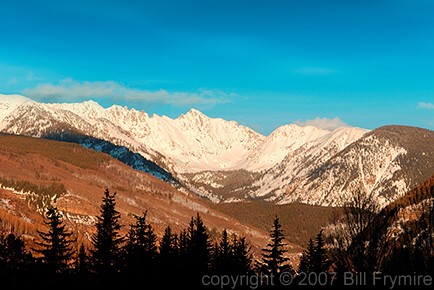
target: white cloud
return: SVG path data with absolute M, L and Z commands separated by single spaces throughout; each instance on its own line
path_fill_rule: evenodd
M 302 67 L 294 71 L 296 74 L 305 75 L 328 75 L 336 73 L 337 71 L 333 69 L 321 67 Z
M 129 88 L 115 81 L 99 81 L 89 82 L 91 81 L 78 82 L 72 79 L 65 79 L 56 84 L 48 83 L 41 83 L 33 88 L 23 90 L 23 94 L 41 101 L 58 102 L 71 102 L 87 100 L 94 98 L 107 98 L 115 100 L 133 101 L 140 101 L 150 103 L 158 103 L 183 106 L 198 105 L 211 105 L 231 102 L 230 98 L 236 94 L 230 94 L 219 91 L 202 89 L 195 93 L 179 92 L 169 92 L 165 90 L 161 90 L 153 91 Z
M 419 101 L 417 108 L 424 109 L 434 110 L 434 103 L 420 102 Z
M 301 126 L 312 126 L 330 131 L 340 127 L 346 127 L 349 125 L 347 124 L 337 117 L 333 118 L 323 118 L 317 117 L 314 119 L 312 119 L 304 121 L 298 120 L 294 121 L 295 124 Z

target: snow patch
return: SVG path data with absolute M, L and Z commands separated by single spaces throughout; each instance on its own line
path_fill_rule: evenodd
M 174 195 L 172 199 L 172 201 L 182 205 L 188 208 L 198 212 L 207 213 L 208 211 L 208 209 L 204 206 L 198 203 L 192 201 L 184 197 L 178 195 Z
M 14 206 L 11 204 L 9 199 L 1 198 L 0 199 L 0 207 L 3 207 L 1 208 L 8 210 L 6 211 L 10 211 L 13 210 Z
M 97 217 L 89 215 L 72 214 L 72 213 L 67 212 L 63 215 L 67 216 L 65 217 L 72 222 L 79 224 L 81 224 L 87 226 L 93 226 L 95 225 L 97 221 Z

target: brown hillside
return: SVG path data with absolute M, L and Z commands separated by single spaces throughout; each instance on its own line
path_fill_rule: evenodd
M 395 212 L 401 209 L 414 205 L 418 204 L 425 200 L 430 198 L 434 198 L 434 174 L 424 182 L 410 191 L 405 195 L 396 200 L 388 205 L 384 210 L 384 212 Z
M 177 231 L 186 226 L 192 216 L 199 212 L 213 235 L 225 228 L 244 236 L 258 249 L 266 245 L 267 232 L 241 222 L 210 207 L 206 201 L 188 192 L 182 192 L 144 172 L 134 170 L 102 153 L 95 152 L 74 144 L 18 136 L 6 135 L 0 137 L 0 179 L 4 184 L 0 188 L 0 217 L 3 227 L 14 229 L 32 236 L 37 228 L 42 228 L 42 215 L 36 210 L 53 197 L 58 208 L 62 210 L 70 227 L 84 240 L 93 232 L 95 217 L 99 212 L 102 195 L 105 188 L 117 193 L 117 207 L 122 216 L 122 223 L 127 226 L 133 221 L 132 216 L 148 209 L 148 217 L 160 236 L 163 230 L 169 224 Z M 46 193 L 51 188 L 64 188 L 65 192 L 53 192 L 39 204 L 34 200 L 36 195 Z M 293 251 L 298 252 L 299 248 L 294 246 Z M 37 190 L 38 194 L 28 193 Z
M 269 230 L 269 221 L 277 214 L 279 218 L 287 240 L 300 246 L 305 247 L 308 240 L 318 234 L 321 228 L 327 226 L 331 221 L 331 219 L 341 211 L 339 208 L 316 206 L 300 203 L 296 203 L 281 205 L 277 205 L 269 202 L 261 201 L 251 201 L 253 202 L 224 203 L 213 205 L 218 210 L 232 216 L 245 223 L 250 224 L 263 230 Z

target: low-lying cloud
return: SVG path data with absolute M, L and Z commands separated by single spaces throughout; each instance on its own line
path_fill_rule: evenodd
M 423 102 L 419 102 L 417 107 L 421 109 L 425 109 L 434 110 L 434 103 Z
M 23 94 L 40 101 L 47 102 L 78 102 L 91 99 L 99 99 L 106 98 L 118 101 L 136 101 L 148 103 L 156 103 L 173 105 L 178 106 L 205 105 L 211 105 L 228 103 L 235 94 L 230 94 L 219 91 L 202 89 L 195 93 L 181 92 L 169 92 L 163 89 L 155 91 L 131 88 L 127 87 L 120 83 L 115 81 L 89 81 L 79 82 L 72 79 L 65 79 L 56 84 L 50 83 L 41 83 L 33 88 L 23 90 Z
M 315 119 L 311 119 L 304 121 L 298 120 L 294 121 L 294 123 L 300 126 L 312 126 L 323 129 L 331 131 L 340 127 L 347 127 L 348 125 L 339 118 L 338 117 L 332 118 L 324 118 L 316 117 Z

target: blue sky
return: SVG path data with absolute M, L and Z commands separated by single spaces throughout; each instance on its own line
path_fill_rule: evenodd
M 295 122 L 330 127 L 343 123 L 371 129 L 386 124 L 410 125 L 434 129 L 434 0 L 334 0 L 238 1 L 234 0 L 160 1 L 51 1 L 45 0 L 31 1 L 13 0 L 0 3 L 0 93 L 19 93 L 43 102 L 72 102 L 93 99 L 105 106 L 115 103 L 157 114 L 176 117 L 194 107 L 210 116 L 235 120 L 267 135 L 279 125 Z

